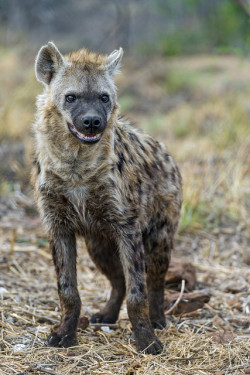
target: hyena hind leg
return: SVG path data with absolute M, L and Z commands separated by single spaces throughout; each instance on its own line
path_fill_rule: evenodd
M 165 276 L 169 266 L 171 251 L 171 247 L 170 242 L 165 231 L 162 230 L 161 232 L 155 232 L 155 236 L 149 237 L 145 240 L 146 263 L 147 273 L 147 284 L 148 292 L 149 308 L 149 312 L 151 323 L 153 328 L 162 329 L 166 326 L 166 321 L 164 311 L 164 294 Z
M 116 247 L 114 243 L 108 241 L 103 238 L 96 238 L 94 239 L 86 237 L 85 239 L 88 251 L 92 259 L 96 265 L 99 270 L 109 279 L 112 288 L 111 295 L 104 308 L 99 311 L 99 312 L 92 315 L 91 320 L 92 323 L 115 323 L 118 318 L 121 305 L 123 301 L 126 291 L 124 274 L 120 260 L 118 250 L 116 253 Z

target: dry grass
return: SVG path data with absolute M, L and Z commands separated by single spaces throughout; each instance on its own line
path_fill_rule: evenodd
M 156 332 L 164 345 L 163 353 L 155 357 L 136 352 L 130 325 L 124 303 L 117 326 L 103 327 L 90 326 L 78 332 L 79 347 L 65 349 L 55 349 L 46 347 L 46 337 L 52 325 L 58 322 L 60 311 L 54 271 L 45 235 L 34 210 L 32 198 L 23 195 L 19 189 L 23 184 L 23 171 L 29 169 L 19 164 L 13 146 L 14 141 L 30 144 L 29 131 L 33 116 L 35 95 L 41 89 L 35 82 L 32 70 L 32 56 L 19 58 L 15 52 L 4 50 L 0 62 L 0 85 L 6 89 L 0 93 L 2 105 L 0 115 L 0 150 L 6 144 L 12 150 L 5 162 L 15 176 L 14 182 L 3 170 L 3 160 L 0 160 L 0 171 L 3 175 L 0 186 L 1 197 L 0 202 L 0 295 L 1 301 L 0 314 L 0 374 L 48 374 L 55 375 L 78 374 L 119 374 L 123 375 L 158 374 L 213 374 L 218 375 L 250 373 L 249 356 L 250 352 L 249 319 L 250 308 L 249 291 L 250 275 L 249 271 L 250 257 L 248 240 L 249 236 L 249 194 L 250 188 L 249 165 L 250 145 L 249 128 L 250 98 L 250 62 L 232 57 L 198 57 L 186 59 L 152 61 L 138 67 L 132 66 L 119 78 L 122 106 L 131 113 L 129 117 L 167 144 L 180 166 L 184 180 L 184 203 L 182 220 L 174 257 L 191 261 L 196 266 L 198 281 L 196 289 L 211 294 L 211 300 L 203 309 L 180 317 L 169 316 L 167 329 Z M 109 287 L 107 280 L 97 271 L 87 255 L 84 243 L 79 240 L 78 279 L 81 298 L 83 303 L 82 316 L 89 316 L 108 299 Z
M 0 139 L 5 138 L 10 138 L 26 140 L 28 135 L 30 132 L 30 125 L 33 121 L 34 115 L 35 98 L 40 89 L 39 85 L 34 78 L 34 73 L 32 68 L 34 56 L 29 53 L 26 55 L 24 51 L 20 56 L 15 51 L 8 49 L 4 49 L 0 48 L 1 59 L 0 64 L 0 84 L 1 88 L 0 95 L 1 104 L 0 111 Z
M 89 326 L 86 331 L 78 331 L 79 347 L 65 349 L 46 348 L 46 338 L 51 326 L 57 322 L 60 314 L 53 266 L 43 232 L 37 219 L 20 215 L 20 207 L 6 216 L 1 225 L 1 246 L 2 252 L 0 265 L 1 269 L 1 341 L 0 364 L 1 374 L 72 374 L 121 374 L 125 375 L 140 374 L 244 374 L 248 364 L 250 345 L 248 333 L 249 321 L 247 317 L 249 293 L 248 284 L 250 274 L 247 268 L 234 266 L 223 265 L 220 256 L 206 254 L 206 246 L 219 246 L 222 237 L 208 237 L 200 238 L 199 246 L 203 251 L 192 256 L 198 272 L 198 281 L 197 289 L 204 290 L 212 295 L 211 301 L 204 309 L 179 317 L 169 316 L 168 328 L 157 333 L 164 345 L 163 353 L 155 357 L 136 352 L 126 311 L 125 304 L 122 309 L 119 322 L 115 325 L 101 327 Z M 104 304 L 108 296 L 109 288 L 108 282 L 95 268 L 86 253 L 84 243 L 79 241 L 78 280 L 81 298 L 83 302 L 82 315 L 88 316 Z M 195 241 L 188 238 L 178 237 L 177 253 L 181 258 L 184 247 Z M 222 336 L 222 342 L 218 343 L 218 332 L 225 332 L 228 336 Z M 13 228 L 17 229 L 13 242 Z M 230 276 L 233 268 L 234 279 Z

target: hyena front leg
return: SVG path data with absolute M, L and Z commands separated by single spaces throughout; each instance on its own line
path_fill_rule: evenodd
M 127 307 L 129 318 L 131 322 L 134 333 L 137 346 L 140 351 L 145 350 L 146 353 L 151 354 L 157 354 L 162 351 L 162 345 L 158 338 L 154 334 L 150 321 L 149 314 L 149 309 L 147 292 L 145 268 L 144 251 L 141 232 L 139 228 L 132 232 L 130 231 L 129 235 L 124 234 L 120 244 L 120 254 L 126 280 L 127 298 Z
M 164 313 L 164 296 L 165 276 L 169 265 L 172 247 L 166 227 L 162 229 L 153 233 L 155 234 L 144 240 L 146 256 L 147 272 L 147 281 L 149 304 L 149 311 L 151 323 L 153 328 L 163 329 L 166 325 L 166 321 Z
M 50 346 L 63 347 L 68 347 L 76 344 L 76 332 L 81 305 L 79 294 L 77 289 L 76 266 L 76 242 L 75 235 L 68 235 L 53 237 L 50 242 L 53 258 L 57 276 L 58 290 L 62 312 L 61 322 L 53 328 L 52 332 L 48 338 L 48 343 Z
M 152 220 L 151 224 L 143 237 L 146 256 L 147 274 L 147 282 L 149 298 L 149 311 L 151 323 L 154 328 L 163 329 L 166 325 L 166 321 L 164 313 L 164 296 L 165 276 L 169 266 L 172 251 L 174 244 L 174 236 L 176 231 L 179 218 L 180 206 L 176 205 L 168 205 L 168 215 L 163 212 Z

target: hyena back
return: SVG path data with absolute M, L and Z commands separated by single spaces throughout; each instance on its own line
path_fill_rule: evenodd
M 122 301 L 127 293 L 127 308 L 138 349 L 154 355 L 162 350 L 162 344 L 154 334 L 153 329 L 166 327 L 163 305 L 164 293 L 164 279 L 168 268 L 173 242 L 179 219 L 182 198 L 180 173 L 172 158 L 163 145 L 120 119 L 114 80 L 114 76 L 118 71 L 123 51 L 120 49 L 107 56 L 92 53 L 83 49 L 63 57 L 54 44 L 50 42 L 39 51 L 36 61 L 36 76 L 45 86 L 44 93 L 37 98 L 37 115 L 34 127 L 35 133 L 35 158 L 31 178 L 40 215 L 48 233 L 58 282 L 58 290 L 62 312 L 61 322 L 52 331 L 48 338 L 48 345 L 66 347 L 76 344 L 76 332 L 81 305 L 77 287 L 76 268 L 76 236 L 84 236 L 89 254 L 97 266 L 109 279 L 112 287 L 110 299 L 102 310 L 91 317 L 91 322 L 113 323 L 117 320 Z

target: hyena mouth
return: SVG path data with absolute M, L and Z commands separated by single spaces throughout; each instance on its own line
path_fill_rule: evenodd
M 68 127 L 71 133 L 82 142 L 93 143 L 99 141 L 102 135 L 102 133 L 94 134 L 95 133 L 90 133 L 84 134 L 80 132 L 72 125 L 68 123 Z

